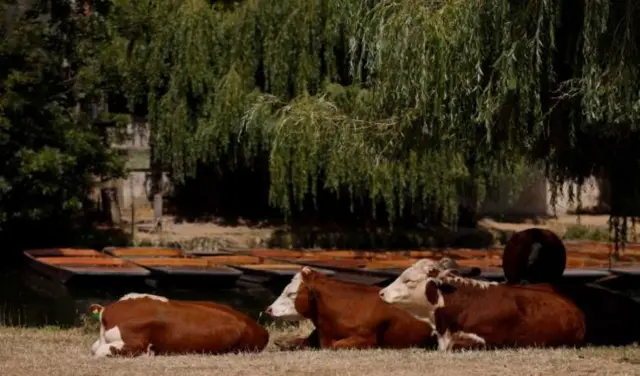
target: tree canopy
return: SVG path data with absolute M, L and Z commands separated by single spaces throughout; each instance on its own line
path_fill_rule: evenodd
M 103 89 L 106 69 L 99 55 L 101 45 L 111 45 L 105 22 L 95 17 L 86 17 L 71 2 L 27 1 L 14 1 L 2 0 L 0 4 L 3 17 L 0 22 L 3 37 L 0 46 L 0 233 L 16 241 L 15 232 L 38 231 L 39 235 L 29 239 L 20 238 L 19 242 L 51 241 L 70 225 L 75 214 L 80 213 L 96 178 L 119 176 L 122 172 L 123 162 L 103 139 L 103 129 L 95 125 L 91 105 Z M 118 120 L 106 112 L 101 114 L 98 120 Z
M 199 165 L 234 158 L 236 163 L 252 164 L 252 156 L 268 155 L 271 203 L 290 214 L 321 190 L 349 194 L 352 200 L 367 199 L 384 205 L 391 220 L 407 210 L 418 211 L 434 206 L 443 209 L 448 220 L 455 219 L 461 197 L 471 198 L 471 207 L 481 202 L 488 189 L 506 179 L 525 180 L 529 165 L 542 165 L 557 190 L 566 179 L 580 183 L 593 173 L 612 181 L 612 215 L 634 217 L 639 155 L 635 143 L 640 110 L 638 28 L 632 21 L 640 14 L 640 3 L 632 0 L 406 0 L 282 0 L 202 1 L 105 0 L 101 1 L 35 1 L 41 11 L 23 16 L 17 24 L 4 19 L 3 30 L 10 36 L 2 41 L 3 102 L 2 107 L 3 146 L 2 199 L 8 209 L 16 194 L 46 195 L 53 204 L 14 207 L 4 211 L 8 216 L 33 218 L 44 206 L 51 213 L 73 206 L 74 198 L 87 189 L 89 176 L 116 173 L 115 156 L 100 146 L 98 132 L 83 112 L 73 111 L 78 103 L 94 101 L 105 93 L 111 98 L 126 97 L 130 112 L 146 115 L 153 129 L 153 146 L 159 161 L 169 166 L 177 182 L 196 174 Z M 29 184 L 26 179 L 36 173 L 57 181 L 61 188 Z M 96 12 L 81 16 L 83 3 L 90 3 Z M 51 19 L 39 18 L 46 7 Z
M 637 159 L 637 148 L 620 143 L 634 136 L 640 110 L 638 28 L 632 21 L 640 15 L 640 3 L 632 0 L 430 0 L 308 0 L 178 1 L 116 0 L 112 19 L 121 39 L 118 43 L 131 104 L 143 108 L 156 132 L 159 155 L 179 180 L 194 173 L 198 162 L 214 162 L 220 155 L 241 149 L 244 156 L 263 151 L 269 153 L 271 202 L 287 211 L 318 189 L 347 189 L 355 197 L 369 197 L 386 205 L 391 218 L 406 205 L 414 207 L 436 202 L 454 217 L 459 197 L 471 188 L 478 203 L 488 187 L 506 176 L 521 180 L 525 164 L 542 163 L 557 189 L 567 178 L 580 183 L 586 176 L 601 172 L 615 181 L 622 159 L 630 169 Z

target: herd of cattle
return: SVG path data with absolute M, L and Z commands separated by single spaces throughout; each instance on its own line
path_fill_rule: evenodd
M 444 351 L 464 349 L 490 349 L 510 347 L 550 347 L 596 345 L 626 345 L 640 340 L 640 305 L 632 299 L 588 284 L 556 281 L 547 282 L 523 281 L 490 282 L 478 278 L 478 268 L 462 269 L 450 258 L 438 260 L 424 259 L 417 261 L 385 288 L 335 279 L 306 266 L 295 275 L 276 300 L 264 310 L 270 316 L 288 321 L 311 320 L 316 327 L 307 337 L 283 340 L 275 344 L 282 350 L 313 348 L 329 349 L 404 348 L 438 349 Z M 269 332 L 250 317 L 227 306 L 211 302 L 172 300 L 156 295 L 130 293 L 106 307 L 94 304 L 89 309 L 100 320 L 100 335 L 91 347 L 94 357 L 197 353 L 219 354 L 234 352 L 261 352 L 269 343 Z M 529 256 L 549 246 L 530 236 L 518 246 L 522 251 L 516 253 Z M 544 234 L 553 242 L 557 241 L 556 235 Z M 513 259 L 522 259 L 525 266 L 527 257 L 518 256 Z M 509 257 L 506 249 L 503 262 Z

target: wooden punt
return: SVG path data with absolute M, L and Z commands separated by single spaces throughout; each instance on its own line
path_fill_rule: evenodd
M 574 241 L 565 241 L 564 244 L 568 252 L 589 253 L 593 252 L 607 254 L 614 249 L 614 244 L 609 242 L 581 240 L 576 240 Z M 640 256 L 640 243 L 627 243 L 624 249 L 620 249 L 620 254 L 627 255 Z
M 199 259 L 207 260 L 211 265 L 223 265 L 241 270 L 246 274 L 256 274 L 273 277 L 286 277 L 291 278 L 300 270 L 302 266 L 274 259 L 262 257 L 245 255 L 235 255 L 222 254 L 218 255 L 201 256 Z
M 199 256 L 200 259 L 204 259 L 214 265 L 224 265 L 239 270 L 243 273 L 238 282 L 248 284 L 259 284 L 272 290 L 278 293 L 288 284 L 293 276 L 300 271 L 303 265 L 296 264 L 289 262 L 264 257 L 242 254 L 232 254 L 228 253 L 224 254 L 211 255 L 211 254 Z M 336 272 L 326 269 L 320 269 L 321 272 L 333 276 Z
M 262 260 L 255 264 L 243 264 L 236 263 L 227 265 L 241 269 L 244 274 L 242 279 L 251 279 L 260 281 L 271 280 L 275 282 L 280 277 L 286 277 L 287 283 L 305 264 L 337 279 L 368 284 L 378 284 L 389 279 L 387 275 L 382 278 L 365 274 L 357 268 L 367 265 L 368 260 L 359 257 L 358 251 L 305 251 L 270 249 L 242 249 L 232 251 L 236 256 L 253 257 L 257 260 Z M 211 256 L 222 260 L 224 256 Z M 351 258 L 340 258 L 339 256 L 351 256 Z
M 231 287 L 243 273 L 239 270 L 220 264 L 211 263 L 206 259 L 195 257 L 177 248 L 143 247 L 108 247 L 103 249 L 104 253 L 129 261 L 150 271 L 152 276 L 160 283 L 170 285 L 181 285 L 186 284 L 192 287 L 213 288 Z
M 50 249 L 37 249 L 25 250 L 23 253 L 31 269 L 36 272 L 52 280 L 56 280 L 64 284 L 69 283 L 73 280 L 103 279 L 144 278 L 150 275 L 149 271 L 128 261 L 112 257 L 92 249 L 52 248 Z
M 306 265 L 318 269 L 328 269 L 337 273 L 333 275 L 335 279 L 345 280 L 373 285 L 383 284 L 390 281 L 395 275 L 384 272 L 384 269 L 394 268 L 392 261 L 383 262 L 379 262 L 363 259 L 336 258 L 332 259 L 309 257 L 286 259 L 281 260 L 286 261 L 302 266 Z
M 479 279 L 504 280 L 504 275 L 502 269 L 502 247 L 497 247 L 483 249 L 449 249 L 394 251 L 393 252 L 344 250 L 314 251 L 281 250 L 275 249 L 250 249 L 245 254 L 270 258 L 277 260 L 316 267 L 323 267 L 337 272 L 336 277 L 343 275 L 359 275 L 353 279 L 369 277 L 374 278 L 396 278 L 406 269 L 422 258 L 429 258 L 437 260 L 443 257 L 449 257 L 453 259 L 462 267 L 478 267 L 482 271 Z M 609 261 L 607 243 L 581 242 L 579 248 L 573 244 L 568 247 L 566 269 L 563 277 L 574 280 L 593 280 L 604 276 L 608 273 Z M 640 269 L 630 269 L 631 265 L 640 263 L 640 256 L 633 254 L 634 248 L 630 247 L 612 267 L 627 267 L 619 270 L 618 274 L 640 273 Z M 640 254 L 640 245 L 637 250 Z
M 116 257 L 121 257 L 129 259 L 136 258 L 193 258 L 190 254 L 180 249 L 176 248 L 152 247 L 105 247 L 103 252 Z
M 240 254 L 258 257 L 269 258 L 277 261 L 327 269 L 336 272 L 333 278 L 375 285 L 383 285 L 395 278 L 420 258 L 426 257 L 438 259 L 444 255 L 439 251 L 362 251 L 346 250 L 310 251 L 267 249 L 236 250 Z M 472 255 L 479 256 L 484 255 L 477 251 Z M 417 259 L 411 256 L 420 256 Z

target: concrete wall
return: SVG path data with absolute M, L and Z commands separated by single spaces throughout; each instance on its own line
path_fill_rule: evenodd
M 518 196 L 509 201 L 505 190 L 502 192 L 495 192 L 493 197 L 485 202 L 481 215 L 494 215 L 498 214 L 507 215 L 522 215 L 545 216 L 554 214 L 554 209 L 552 203 L 552 192 L 550 182 L 540 173 L 532 172 L 534 175 L 533 182 L 527 185 Z M 596 179 L 592 177 L 585 182 L 584 186 L 580 189 L 582 205 L 582 209 L 590 208 L 598 206 L 600 201 L 600 188 Z M 569 189 L 572 183 L 565 183 L 556 198 L 555 215 L 566 215 L 577 209 L 577 202 L 569 203 Z M 574 196 L 576 192 L 576 188 L 574 188 Z
M 151 184 L 150 173 L 146 172 L 136 172 L 130 172 L 128 177 L 122 180 L 122 191 L 121 204 L 124 209 L 129 208 L 133 200 L 136 205 L 147 204 L 152 205 L 149 200 L 150 184 Z M 166 187 L 171 184 L 166 173 L 163 176 L 163 185 Z

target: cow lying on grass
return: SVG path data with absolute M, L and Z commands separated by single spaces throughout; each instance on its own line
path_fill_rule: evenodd
M 286 286 L 281 294 L 265 311 L 273 317 L 291 321 L 309 319 L 315 324 L 315 329 L 308 337 L 278 344 L 290 348 L 314 347 L 338 349 L 343 348 L 361 349 L 378 347 L 383 348 L 436 347 L 436 340 L 430 326 L 416 319 L 406 312 L 381 301 L 378 294 L 381 288 L 358 283 L 342 281 L 327 276 L 306 266 L 293 277 L 291 282 Z M 442 259 L 441 263 L 450 265 L 452 260 Z
M 159 354 L 166 355 L 173 354 L 196 353 L 219 354 L 233 352 L 259 352 L 265 348 L 269 339 L 269 333 L 248 316 L 234 310 L 230 307 L 210 302 L 171 300 L 164 297 L 153 295 L 132 293 L 124 296 L 119 300 L 105 307 L 95 304 L 90 307 L 91 313 L 99 315 L 100 325 L 100 337 L 92 346 L 92 352 L 95 357 L 115 356 L 133 356 Z
M 432 260 L 422 259 L 404 271 L 394 282 L 380 291 L 380 297 L 386 302 L 405 310 L 434 328 L 438 338 L 438 348 L 443 351 L 461 349 L 517 347 L 538 347 L 580 346 L 585 342 L 585 319 L 581 310 L 569 299 L 554 292 L 550 285 L 509 285 L 475 280 L 458 276 L 451 270 L 442 270 Z

